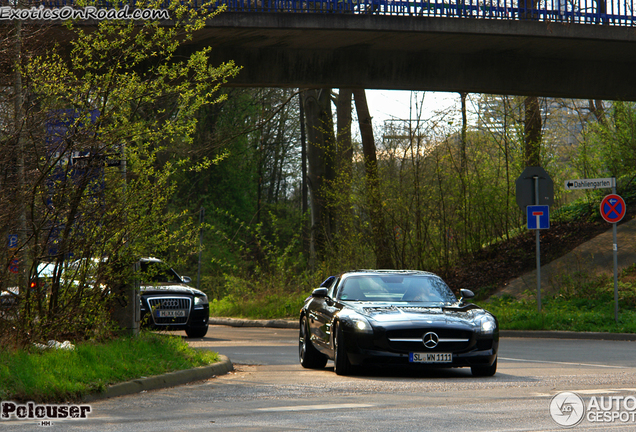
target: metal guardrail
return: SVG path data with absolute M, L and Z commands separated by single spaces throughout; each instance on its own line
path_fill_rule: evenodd
M 634 14 L 636 0 L 228 0 L 216 0 L 215 6 L 225 5 L 229 12 L 293 13 L 350 14 L 388 16 L 430 17 L 516 21 L 535 21 L 614 26 L 635 26 Z M 30 1 L 25 2 L 31 5 L 43 4 L 47 7 L 73 6 L 75 0 L 58 0 Z M 108 8 L 123 4 L 134 4 L 135 0 L 122 2 L 112 1 L 100 2 L 100 7 Z M 195 4 L 201 5 L 204 0 L 195 0 Z M 0 2 L 6 4 L 6 0 Z
M 225 4 L 231 12 L 278 12 L 301 13 L 339 13 L 370 14 L 384 16 L 438 17 L 451 18 L 474 18 L 515 21 L 530 20 L 584 24 L 599 24 L 617 26 L 634 26 L 634 0 L 489 0 L 445 0 L 423 1 L 397 0 L 228 0 L 218 0 L 217 5 Z

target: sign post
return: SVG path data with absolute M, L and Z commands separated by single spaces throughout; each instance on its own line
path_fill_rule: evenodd
M 612 194 L 605 196 L 600 205 L 600 213 L 604 220 L 605 220 L 613 225 L 613 251 L 614 273 L 614 301 L 615 321 L 618 322 L 618 274 L 617 245 L 617 223 L 625 217 L 626 209 L 625 201 L 616 193 L 615 183 L 612 189 Z
M 549 207 L 552 203 L 554 194 L 553 189 L 553 181 L 547 172 L 541 167 L 526 167 L 525 169 L 516 181 L 516 201 L 521 210 L 526 210 L 528 217 L 528 229 L 535 229 L 536 243 L 537 283 L 537 300 L 538 312 L 541 312 L 541 274 L 540 251 L 540 229 L 545 229 L 549 228 Z
M 601 215 L 605 221 L 613 224 L 613 250 L 614 272 L 614 285 L 615 321 L 618 322 L 618 274 L 617 245 L 617 230 L 616 225 L 624 216 L 626 212 L 626 206 L 622 197 L 616 195 L 616 179 L 614 177 L 610 178 L 580 179 L 574 180 L 567 180 L 565 183 L 565 190 L 612 188 L 612 194 L 608 195 L 601 201 L 600 210 Z

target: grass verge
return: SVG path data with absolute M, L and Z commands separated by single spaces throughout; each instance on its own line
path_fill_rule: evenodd
M 217 353 L 192 349 L 179 337 L 147 332 L 142 332 L 138 337 L 117 339 L 101 344 L 86 342 L 77 344 L 74 351 L 60 350 L 39 350 L 35 348 L 10 352 L 0 352 L 0 400 L 47 402 L 60 402 L 80 399 L 85 395 L 102 391 L 108 385 L 133 379 L 211 364 L 219 360 Z
M 547 330 L 592 332 L 636 333 L 636 264 L 621 272 L 619 279 L 619 319 L 618 324 L 614 318 L 613 277 L 606 275 L 591 275 L 583 272 L 571 273 L 562 276 L 560 282 L 560 292 L 557 296 L 545 297 L 542 302 L 542 313 L 538 313 L 536 301 L 533 297 L 533 293 L 528 293 L 529 300 L 517 300 L 510 296 L 492 299 L 487 301 L 475 301 L 498 317 L 501 330 Z M 260 319 L 296 318 L 305 298 L 308 294 L 280 294 L 242 296 L 230 295 L 210 303 L 211 316 Z
M 574 272 L 562 276 L 559 282 L 561 288 L 558 295 L 542 299 L 542 312 L 538 313 L 535 293 L 528 292 L 526 297 L 533 299 L 517 300 L 510 296 L 505 296 L 478 303 L 499 318 L 500 329 L 521 330 L 552 330 L 590 332 L 636 333 L 636 264 L 623 270 L 619 276 L 618 284 L 619 314 L 617 323 L 615 319 L 614 283 L 613 277 L 608 275 L 593 275 L 583 272 Z
M 219 300 L 214 300 L 210 302 L 210 312 L 211 316 L 258 319 L 274 319 L 297 318 L 304 301 L 310 294 L 304 294 L 294 293 L 288 294 L 280 293 L 278 294 L 272 294 L 248 297 L 242 297 L 229 295 Z
M 501 330 L 544 330 L 590 332 L 636 333 L 636 311 L 624 308 L 619 308 L 619 322 L 615 322 L 613 297 L 593 299 L 568 299 L 561 297 L 542 299 L 542 312 L 538 313 L 536 301 L 516 300 L 510 297 L 492 300 L 488 303 L 480 305 L 497 316 Z

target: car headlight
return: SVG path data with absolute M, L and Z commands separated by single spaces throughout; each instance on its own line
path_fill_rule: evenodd
M 345 309 L 345 310 L 340 311 L 338 315 L 343 322 L 348 322 L 355 331 L 363 333 L 373 333 L 373 329 L 371 325 L 367 319 L 362 315 L 354 311 L 349 310 Z
M 198 309 L 202 309 L 204 306 L 205 305 L 209 304 L 209 302 L 207 296 L 203 295 L 205 296 L 195 296 L 194 299 L 194 307 Z
M 496 322 L 494 318 L 494 317 L 488 315 L 481 318 L 480 323 L 480 329 L 482 334 L 492 334 L 496 328 L 497 326 Z

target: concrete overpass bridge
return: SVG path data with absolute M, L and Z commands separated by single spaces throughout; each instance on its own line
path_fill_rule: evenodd
M 231 85 L 242 86 L 339 87 L 493 93 L 621 100 L 636 100 L 636 29 L 634 20 L 635 0 L 544 0 L 534 6 L 524 0 L 437 0 L 432 1 L 352 0 L 226 0 L 227 11 L 215 18 L 197 35 L 195 46 L 212 45 L 213 62 L 233 59 L 244 68 Z
M 212 62 L 217 63 L 231 59 L 245 67 L 230 85 L 239 86 L 367 88 L 492 93 L 636 101 L 636 26 L 634 15 L 636 0 L 216 0 L 216 6 L 225 5 L 227 11 L 210 20 L 185 50 L 212 45 Z M 74 4 L 74 0 L 43 0 L 49 8 Z

